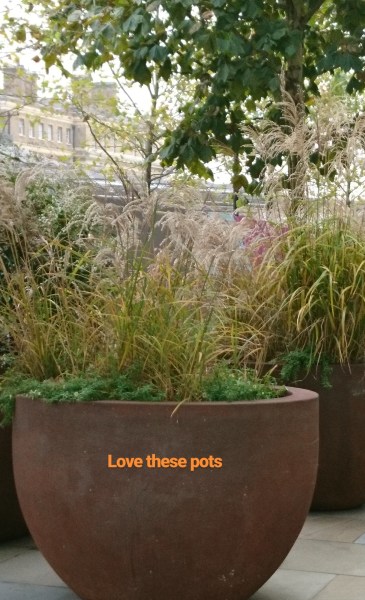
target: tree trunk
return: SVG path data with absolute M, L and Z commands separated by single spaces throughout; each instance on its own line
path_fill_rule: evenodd
M 285 74 L 285 90 L 295 103 L 297 114 L 296 123 L 292 123 L 287 122 L 288 127 L 292 128 L 302 120 L 305 116 L 303 67 L 304 57 L 304 30 L 306 22 L 304 2 L 295 0 L 286 0 L 286 14 L 289 27 L 292 32 L 296 32 L 298 36 L 298 44 L 295 54 L 287 60 L 287 68 Z M 297 210 L 304 197 L 305 188 L 305 184 L 303 176 L 301 172 L 301 150 L 300 148 L 295 152 L 288 156 L 288 181 L 291 192 L 291 204 L 290 211 L 293 215 Z
M 232 170 L 233 174 L 232 180 L 233 194 L 232 200 L 233 202 L 233 211 L 237 210 L 237 206 L 239 197 L 239 192 L 242 186 L 238 179 L 237 181 L 237 177 L 241 172 L 241 167 L 238 153 L 234 153 Z
M 154 148 L 155 136 L 157 104 L 160 90 L 159 85 L 159 79 L 157 75 L 153 81 L 150 88 L 151 100 L 151 105 L 150 116 L 147 123 L 147 135 L 145 147 L 145 180 L 148 197 L 151 193 L 152 173 L 152 160 L 151 160 Z

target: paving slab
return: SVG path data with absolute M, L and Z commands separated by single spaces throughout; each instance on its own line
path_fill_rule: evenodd
M 334 514 L 315 516 L 310 515 L 307 519 L 300 536 L 300 538 L 332 541 L 347 542 L 354 542 L 363 535 L 365 536 L 365 520 L 360 519 L 355 515 L 342 515 Z
M 5 560 L 0 563 L 0 582 L 15 583 L 24 583 L 48 586 L 60 586 L 65 587 L 64 583 L 51 568 L 38 550 L 25 550 L 20 554 L 12 558 Z
M 358 576 L 365 577 L 365 545 L 318 540 L 312 540 L 299 538 L 288 556 L 282 565 L 283 569 L 298 570 L 327 573 Z M 342 600 L 352 600 L 348 598 Z
M 26 584 L 0 583 L 0 600 L 79 600 L 81 599 L 68 589 L 64 588 L 55 587 L 37 586 Z
M 310 573 L 299 571 L 279 569 L 258 592 L 251 597 L 251 600 L 312 600 L 314 596 L 328 585 L 335 577 L 335 575 L 318 573 Z
M 0 563 L 5 560 L 15 557 L 25 552 L 25 551 L 34 550 L 35 546 L 33 540 L 29 537 L 12 541 L 0 544 Z
M 320 593 L 313 598 L 313 600 L 364 600 L 365 596 L 365 578 L 361 577 L 341 576 L 336 576 Z

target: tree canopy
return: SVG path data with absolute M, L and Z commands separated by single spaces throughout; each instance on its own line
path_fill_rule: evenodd
M 193 173 L 205 176 L 210 174 L 205 165 L 215 157 L 220 147 L 229 148 L 233 156 L 243 155 L 248 142 L 241 130 L 241 124 L 249 119 L 258 101 L 269 98 L 280 99 L 280 76 L 284 71 L 285 87 L 300 108 L 308 97 L 319 93 L 317 79 L 321 74 L 339 69 L 349 74 L 347 91 L 363 90 L 365 83 L 365 5 L 364 0 L 228 0 L 102 0 L 32 0 L 29 10 L 43 10 L 42 25 L 13 22 L 16 37 L 22 42 L 30 35 L 40 58 L 48 66 L 57 65 L 66 73 L 63 57 L 71 52 L 75 55 L 75 65 L 95 70 L 118 58 L 127 77 L 142 84 L 148 84 L 155 73 L 167 80 L 178 74 L 189 79 L 195 89 L 191 101 L 181 104 L 181 122 L 176 130 L 168 133 L 160 156 L 168 164 L 174 163 L 179 167 L 187 166 Z M 260 165 L 251 160 L 247 165 L 253 177 L 257 176 Z M 236 189 L 245 183 L 236 165 Z

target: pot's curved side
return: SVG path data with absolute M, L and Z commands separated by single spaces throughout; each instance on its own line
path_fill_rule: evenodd
M 287 554 L 301 529 L 311 502 L 316 477 L 318 444 L 318 408 L 316 394 L 304 390 L 294 392 L 291 399 L 245 403 L 185 404 L 171 417 L 173 405 L 114 402 L 51 406 L 24 398 L 17 398 L 13 443 L 16 484 L 27 523 L 38 547 L 62 579 L 84 600 L 140 600 L 144 598 L 151 600 L 244 600 L 250 597 L 275 571 Z M 160 457 L 187 458 L 187 468 L 146 468 L 146 456 L 153 453 Z M 140 457 L 144 463 L 141 468 L 108 468 L 108 455 L 115 457 Z M 191 458 L 211 457 L 222 459 L 222 467 L 210 466 L 190 471 Z
M 4 428 L 0 428 L 0 521 L 0 543 L 26 535 L 27 529 L 20 508 L 15 488 L 12 462 L 11 439 L 12 435 L 10 426 Z

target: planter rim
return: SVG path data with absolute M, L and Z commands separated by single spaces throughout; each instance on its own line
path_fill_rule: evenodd
M 233 406 L 248 405 L 262 405 L 297 402 L 301 402 L 318 398 L 318 393 L 307 389 L 297 387 L 285 386 L 288 394 L 284 396 L 274 398 L 242 401 L 204 401 L 186 402 L 182 401 L 178 402 L 170 401 L 156 401 L 104 400 L 87 401 L 75 402 L 69 402 L 65 401 L 53 403 L 41 398 L 32 398 L 35 401 L 41 401 L 50 406 L 76 406 L 99 405 L 127 406 L 160 407 L 176 407 L 180 405 L 180 408 L 188 406 L 191 407 Z M 15 399 L 24 400 L 28 400 L 30 397 L 25 394 L 18 394 Z
M 365 361 L 363 362 L 349 362 L 345 363 L 335 362 L 329 362 L 329 365 L 333 367 L 347 368 L 356 367 L 363 367 L 365 371 Z M 271 361 L 265 361 L 260 364 L 271 366 L 273 367 L 282 364 L 282 361 L 278 359 L 274 359 Z M 317 365 L 313 365 L 314 367 Z

